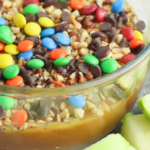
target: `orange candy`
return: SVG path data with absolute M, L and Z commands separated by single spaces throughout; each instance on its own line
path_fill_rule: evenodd
M 78 10 L 80 10 L 84 8 L 85 7 L 84 3 L 80 0 L 70 0 L 70 5 L 73 9 Z
M 0 43 L 0 51 L 3 51 L 4 49 L 4 45 L 1 41 Z
M 26 111 L 21 109 L 22 110 L 19 110 L 13 114 L 11 121 L 12 121 L 13 126 L 18 127 L 23 126 L 21 125 L 25 125 L 24 124 L 27 120 L 28 116 Z
M 23 40 L 25 41 L 21 41 L 18 45 L 17 49 L 22 52 L 24 52 L 28 51 L 32 49 L 34 45 L 32 41 L 28 40 Z
M 131 46 L 129 47 L 132 49 L 134 49 L 138 47 L 143 44 L 143 41 L 139 39 L 134 39 L 130 41 Z
M 62 49 L 58 48 L 53 50 L 49 53 L 49 57 L 54 60 L 58 59 L 59 58 L 66 57 L 66 51 Z
M 18 87 L 19 86 L 23 83 L 23 78 L 21 76 L 17 76 L 11 79 L 7 79 L 6 81 L 6 85 Z
M 66 87 L 66 85 L 60 82 L 56 81 L 55 83 L 54 81 L 54 86 L 57 87 Z

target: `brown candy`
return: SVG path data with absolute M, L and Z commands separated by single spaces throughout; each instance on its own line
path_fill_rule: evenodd
M 37 109 L 38 119 L 42 119 L 42 120 L 46 118 L 47 117 L 49 112 L 49 108 L 47 107 L 40 107 Z
M 52 101 L 50 100 L 40 100 L 39 102 L 39 106 L 42 107 L 48 107 L 50 109 L 52 106 Z
M 87 74 L 89 71 L 89 66 L 88 65 L 84 63 L 80 63 L 78 66 L 78 68 L 82 73 Z
M 97 78 L 101 76 L 102 72 L 99 66 L 98 65 L 94 65 L 90 67 L 90 70 L 94 77 Z
M 62 11 L 61 18 L 63 21 L 69 21 L 71 16 L 70 15 L 68 12 L 64 11 L 63 13 Z
M 0 107 L 0 118 L 1 120 L 4 116 L 6 112 L 3 106 L 1 104 Z

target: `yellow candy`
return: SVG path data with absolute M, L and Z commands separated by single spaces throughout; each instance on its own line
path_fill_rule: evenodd
M 135 39 L 139 39 L 143 41 L 143 36 L 141 32 L 137 30 L 134 30 L 135 34 L 134 40 Z
M 27 35 L 32 36 L 37 36 L 41 33 L 41 29 L 40 25 L 37 25 L 39 24 L 32 22 L 30 22 L 26 24 L 24 30 Z
M 13 65 L 13 57 L 12 59 L 11 55 L 7 54 L 1 54 L 0 57 L 0 69 L 4 69 L 9 66 L 12 65 Z
M 26 24 L 26 19 L 22 14 L 18 13 L 16 14 L 15 15 L 13 19 L 15 26 L 20 28 L 23 29 Z
M 17 50 L 17 46 L 13 44 L 8 44 L 10 45 L 6 45 L 4 48 L 4 51 L 9 54 L 16 55 L 20 52 Z
M 40 24 L 42 26 L 47 28 L 55 26 L 54 25 L 54 23 L 50 18 L 46 17 L 42 17 L 38 19 L 38 21 Z

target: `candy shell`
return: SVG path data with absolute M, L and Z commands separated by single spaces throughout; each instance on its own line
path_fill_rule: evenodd
M 34 44 L 32 41 L 28 40 L 23 40 L 25 41 L 21 41 L 18 45 L 17 49 L 21 52 L 25 52 L 31 50 L 33 48 Z
M 10 45 L 6 45 L 4 48 L 4 51 L 9 54 L 16 55 L 20 52 L 17 50 L 17 46 L 13 44 L 8 44 Z
M 82 10 L 82 13 L 86 15 L 89 15 L 96 11 L 97 7 L 97 5 L 96 4 L 93 4 L 85 6 Z
M 4 50 L 4 46 L 5 46 L 1 41 L 0 44 L 0 51 L 3 51 Z
M 121 62 L 125 64 L 126 64 L 136 57 L 134 54 L 126 54 L 128 55 L 124 55 L 121 59 Z
M 114 2 L 113 3 L 111 7 L 112 8 L 112 12 L 117 13 L 121 13 L 119 12 L 123 11 L 124 7 L 125 7 L 125 3 L 124 0 L 117 0 Z
M 29 60 L 27 63 L 27 66 L 33 69 L 39 69 L 43 67 L 44 66 L 44 62 L 42 60 L 38 59 L 31 59 L 33 60 Z
M 72 8 L 76 10 L 80 10 L 84 8 L 85 6 L 82 0 L 70 0 L 70 4 L 71 8 Z
M 0 41 L 6 44 L 12 44 L 13 42 L 12 38 L 7 35 L 1 34 L 0 35 Z
M 103 8 L 98 8 L 96 12 L 96 18 L 98 22 L 104 22 L 105 21 L 105 17 L 107 14 L 106 10 Z
M 52 38 L 46 37 L 47 38 L 43 38 L 42 41 L 42 45 L 48 49 L 48 50 L 52 50 L 57 48 L 57 44 L 55 42 Z
M 143 41 L 143 36 L 141 32 L 137 30 L 134 30 L 135 35 L 134 39 L 139 39 Z
M 54 22 L 49 18 L 47 17 L 40 17 L 38 20 L 38 21 L 40 24 L 42 26 L 46 28 L 49 28 L 54 26 Z
M 19 87 L 23 82 L 23 78 L 21 76 L 17 76 L 11 79 L 7 79 L 6 81 L 6 85 L 10 86 Z
M 0 26 L 5 26 L 6 24 L 6 20 L 4 18 L 0 17 Z
M 44 29 L 41 33 L 41 37 L 49 37 L 54 35 L 55 33 L 55 29 L 53 28 L 46 28 L 48 29 Z
M 33 56 L 33 52 L 34 51 L 30 50 L 26 52 L 20 52 L 17 57 L 18 60 L 22 57 L 25 61 L 32 58 Z
M 70 60 L 69 58 L 60 58 L 54 61 L 54 63 L 55 66 L 64 66 L 68 64 L 69 64 Z
M 0 34 L 5 35 L 11 37 L 12 36 L 12 32 L 10 28 L 7 26 L 0 26 Z
M 35 4 L 31 4 L 27 5 L 24 9 L 24 13 L 23 11 L 24 15 L 25 15 L 29 13 L 34 14 L 32 15 L 36 15 L 39 11 L 39 6 Z
M 0 57 L 0 69 L 4 69 L 9 66 L 13 64 L 13 59 L 11 55 L 7 54 L 1 54 Z
M 143 41 L 139 39 L 134 39 L 129 42 L 131 44 L 130 48 L 133 49 L 134 49 L 140 46 L 141 45 L 143 45 Z
M 54 83 L 54 87 L 66 87 L 66 85 L 61 82 L 57 81 L 55 82 Z
M 99 61 L 95 56 L 91 55 L 86 55 L 84 56 L 84 60 L 87 64 L 94 65 L 98 65 L 99 63 Z
M 74 96 L 69 98 L 68 99 L 69 102 L 73 107 L 77 108 L 81 108 L 85 107 L 86 103 L 86 101 L 85 97 L 81 96 Z
M 30 4 L 33 4 L 40 5 L 40 4 L 39 0 L 25 0 L 24 3 L 25 7 L 26 6 Z
M 49 53 L 50 58 L 54 60 L 58 59 L 59 58 L 66 57 L 66 51 L 62 49 L 58 48 L 53 50 Z

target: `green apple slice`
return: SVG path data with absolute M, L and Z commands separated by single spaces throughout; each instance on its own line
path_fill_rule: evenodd
M 139 150 L 150 150 L 150 121 L 147 117 L 146 118 L 144 114 L 142 114 L 138 115 L 126 116 L 123 122 L 123 125 L 121 129 L 121 133 L 126 140 L 133 146 Z
M 98 142 L 89 147 L 83 150 L 129 150 L 129 142 L 128 142 L 119 134 L 111 134 L 109 135 Z
M 129 150 L 137 150 L 137 149 L 130 145 L 129 148 Z

